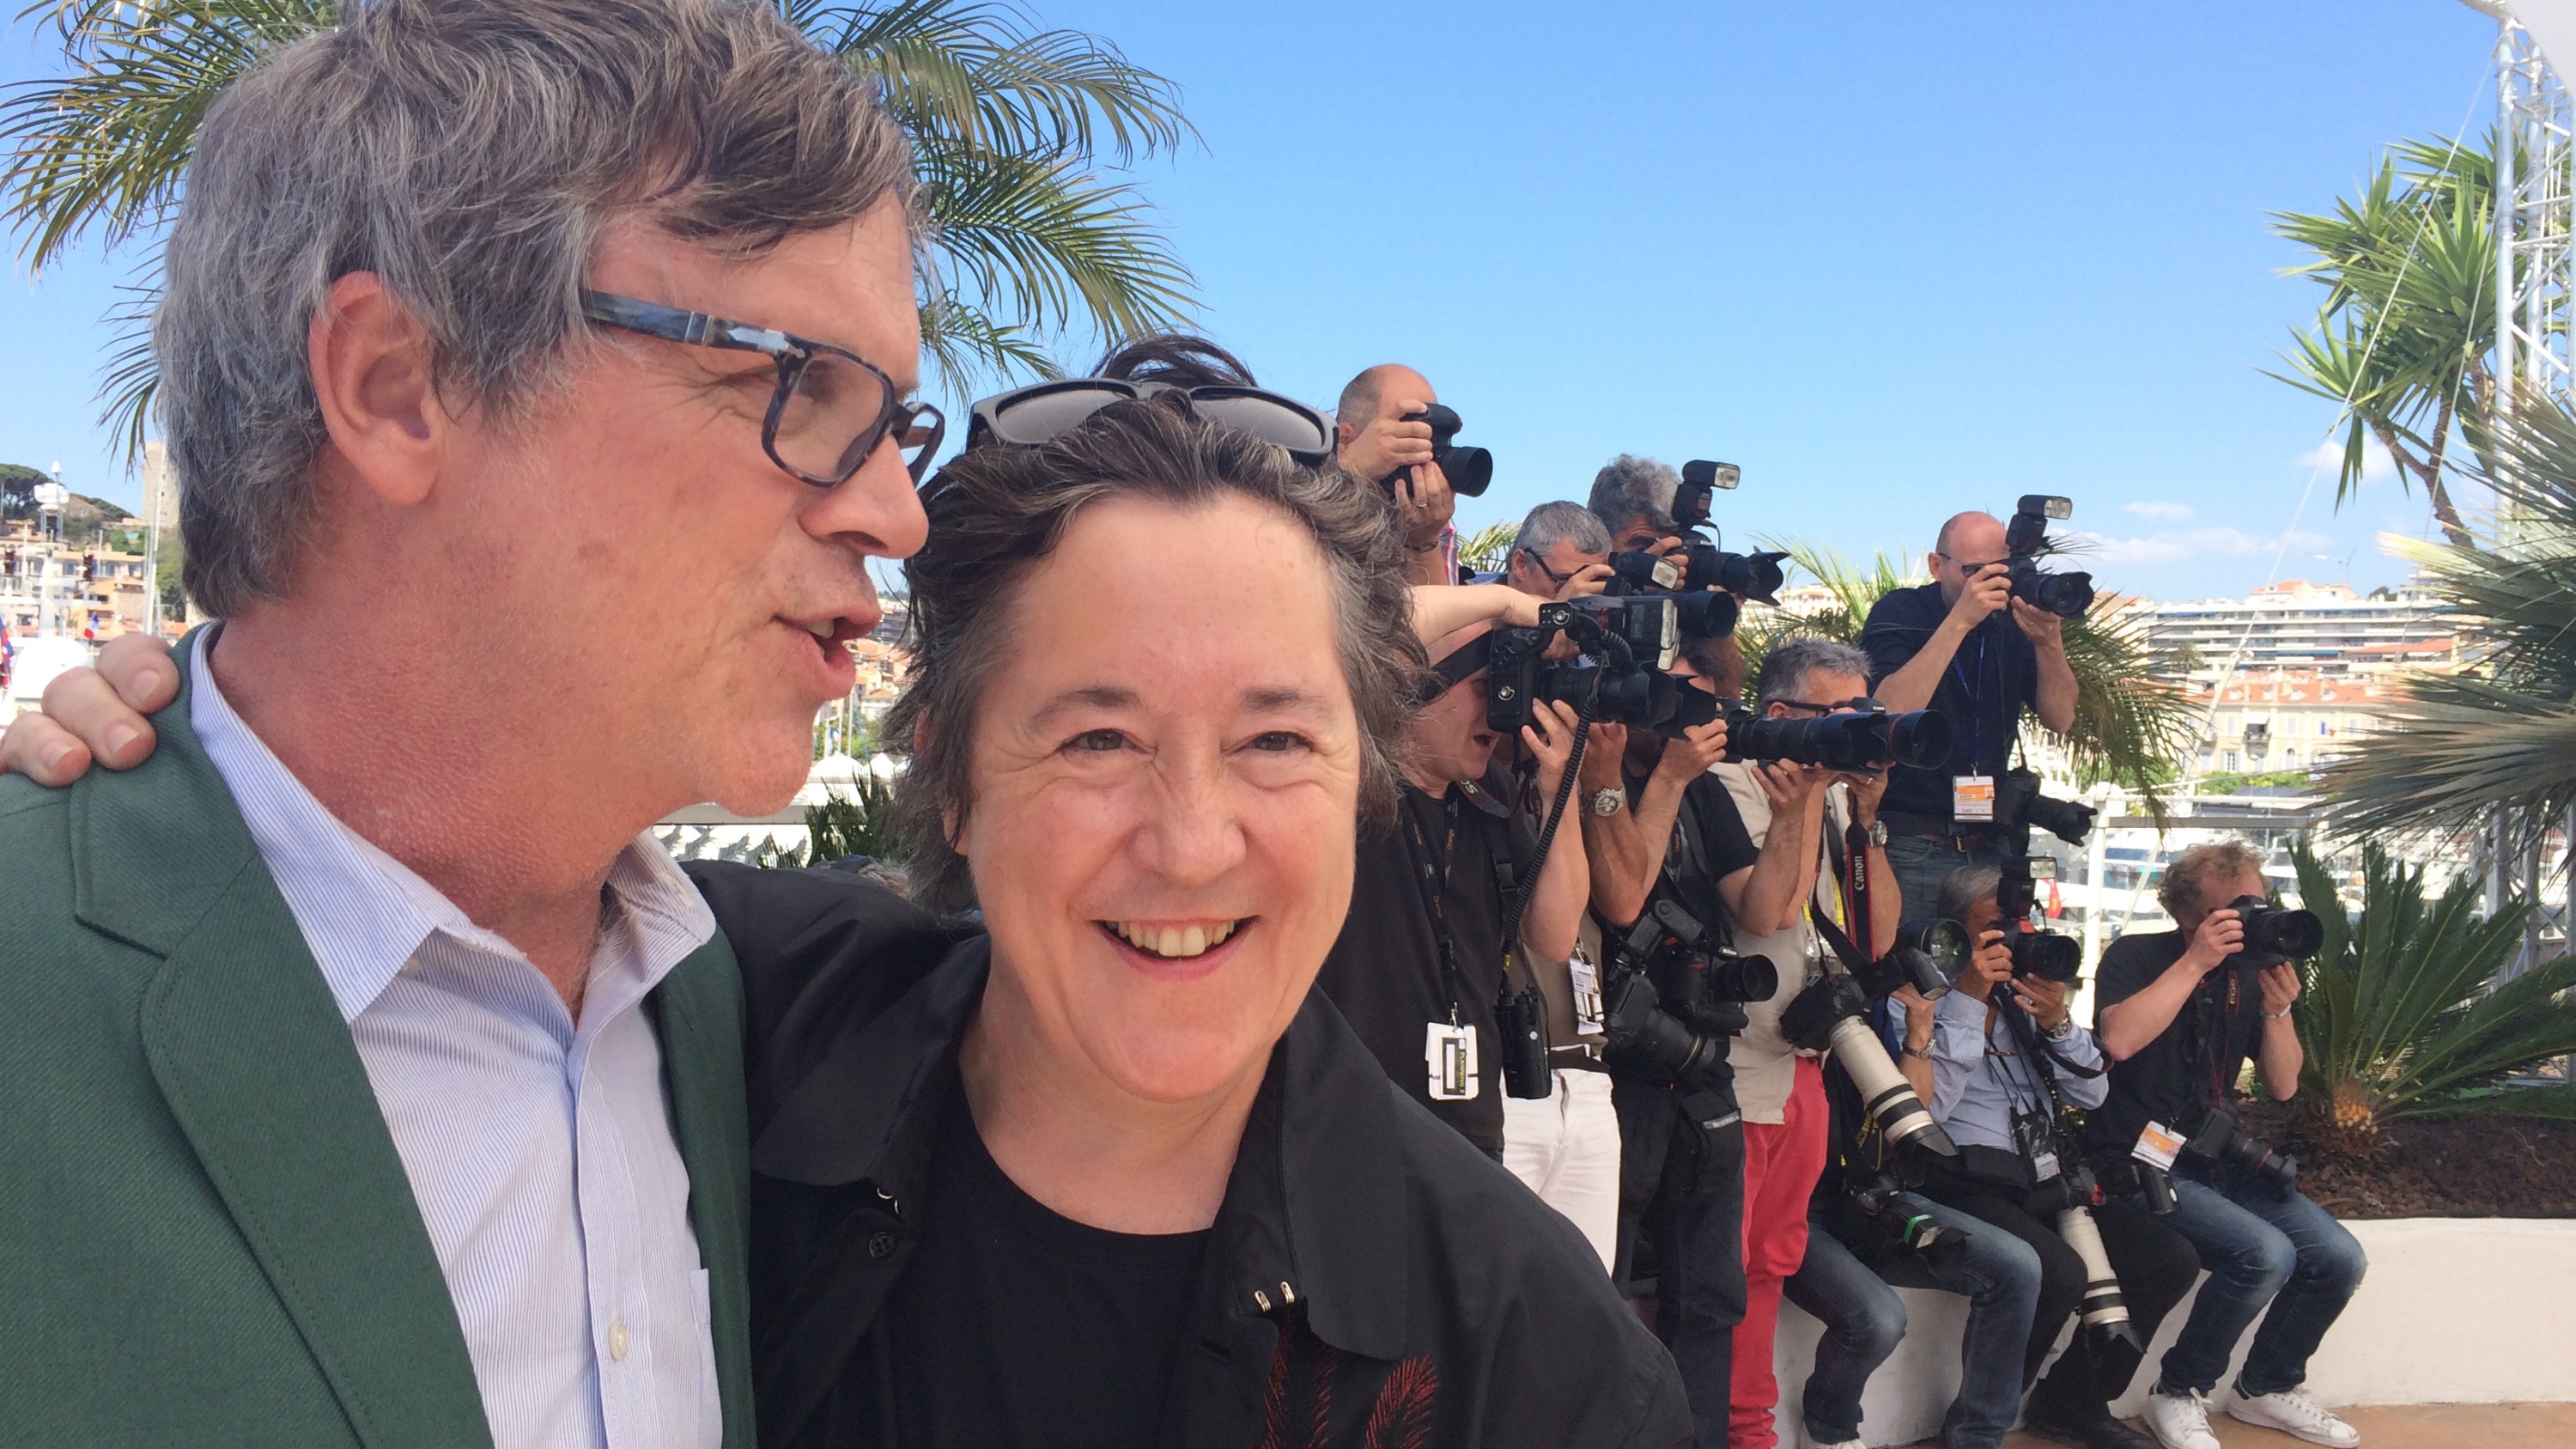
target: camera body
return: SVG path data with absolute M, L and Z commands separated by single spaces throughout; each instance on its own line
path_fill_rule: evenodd
M 1941 1225 L 1933 1216 L 1930 1202 L 1907 1190 L 1893 1174 L 1883 1171 L 1850 1174 L 1845 1181 L 1846 1197 L 1889 1249 L 1917 1253 L 1928 1270 L 1945 1283 L 1952 1279 L 1972 1234 Z
M 2245 934 L 2237 964 L 2252 970 L 2316 955 L 2323 943 L 2322 921 L 2311 911 L 2273 906 L 2261 896 L 2245 895 L 2230 902 L 2228 908 L 2237 911 Z
M 2088 611 L 2095 597 L 2091 574 L 2079 571 L 2051 572 L 2040 569 L 2035 560 L 2050 548 L 2046 533 L 2048 522 L 2072 517 L 2071 499 L 2048 495 L 2024 495 L 2007 527 L 2008 572 L 2012 597 L 2065 619 L 2079 617 Z
M 1481 447 L 1455 445 L 1454 439 L 1463 426 L 1460 416 L 1448 406 L 1435 403 L 1419 412 L 1405 415 L 1403 422 L 1427 422 L 1432 432 L 1433 461 L 1439 465 L 1453 493 L 1461 496 L 1482 497 L 1491 483 L 1493 466 L 1490 451 Z M 1391 491 L 1404 479 L 1412 464 L 1387 474 L 1379 483 Z
M 2006 855 L 2001 865 L 1997 891 L 1998 918 L 2012 954 L 2014 974 L 2070 985 L 2081 976 L 2082 946 L 2075 938 L 2033 928 L 2028 921 L 2036 902 L 2035 882 L 2056 877 L 2055 860 L 2018 851 Z
M 1593 721 L 1648 727 L 1664 726 L 1692 691 L 1668 672 L 1684 638 L 1717 636 L 1732 630 L 1737 615 L 1732 599 L 1722 594 L 1651 594 L 1590 596 L 1540 605 L 1540 625 L 1494 629 L 1488 646 L 1487 723 L 1496 732 L 1511 733 L 1532 722 L 1537 701 L 1564 701 Z M 1559 635 L 1573 640 L 1579 652 L 1573 660 L 1549 660 L 1547 650 Z M 1694 718 L 1712 718 L 1705 705 L 1692 705 Z
M 1873 771 L 1894 764 L 1923 768 L 1947 759 L 1952 736 L 1946 718 L 1932 710 L 1891 714 L 1881 708 L 1803 719 L 1767 718 L 1739 705 L 1729 714 L 1728 761 L 1785 760 L 1849 772 Z
M 2222 1104 L 2211 1104 L 2182 1144 L 2180 1155 L 2208 1166 L 2235 1165 L 2277 1196 L 2285 1197 L 2295 1188 L 2298 1166 L 2295 1158 L 2242 1131 L 2234 1113 Z
M 1745 1002 L 1770 998 L 1778 989 L 1777 969 L 1767 957 L 1732 955 L 1713 943 L 1701 922 L 1660 890 L 1645 914 L 1617 942 L 1617 957 L 1604 996 L 1605 1063 L 1651 1081 L 1694 1086 L 1725 1060 L 1727 1038 L 1746 1029 Z
M 2044 795 L 2039 775 L 2025 766 L 2004 773 L 1996 781 L 1995 819 L 2008 829 L 2026 834 L 2032 825 L 2043 829 L 2070 845 L 2083 845 L 2099 812 L 2094 806 Z

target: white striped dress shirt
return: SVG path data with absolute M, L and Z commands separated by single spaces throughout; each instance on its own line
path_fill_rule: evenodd
M 434 888 L 331 816 L 225 703 L 206 660 L 212 631 L 197 644 L 189 720 L 235 801 L 352 1034 L 452 1295 L 497 1449 L 714 1449 L 722 1439 L 706 1276 L 687 1214 L 688 1181 L 666 1109 L 658 1040 L 640 1005 L 656 982 L 715 932 L 706 903 L 649 833 L 614 862 L 579 1022 L 522 951 L 473 923 Z

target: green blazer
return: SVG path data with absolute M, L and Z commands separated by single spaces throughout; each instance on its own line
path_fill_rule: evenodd
M 348 1031 L 225 786 L 189 727 L 186 668 L 179 700 L 155 718 L 161 744 L 148 763 L 126 773 L 93 771 L 67 791 L 0 776 L 0 1444 L 362 1446 L 366 1449 L 457 1449 L 491 1442 L 458 1320 L 407 1179 Z M 647 1001 L 661 1041 L 671 1114 L 691 1184 L 690 1210 L 709 1280 L 726 1445 L 752 1449 L 745 1233 L 748 1181 L 741 980 L 721 935 L 675 968 Z

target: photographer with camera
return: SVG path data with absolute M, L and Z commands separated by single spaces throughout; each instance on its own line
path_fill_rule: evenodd
M 1964 512 L 1946 522 L 1927 561 L 1934 578 L 1924 585 L 1889 592 L 1871 609 L 1860 643 L 1872 661 L 1872 686 L 1892 712 L 1936 708 L 1954 728 L 1949 759 L 1931 768 L 1899 768 L 1892 776 L 1882 813 L 1891 833 L 1887 855 L 1902 886 L 1907 923 L 1931 918 L 1941 881 L 1960 864 L 2000 864 L 1996 784 L 2011 760 L 2024 709 L 2050 730 L 2063 734 L 2074 726 L 2078 686 L 2064 650 L 2061 608 L 2089 604 L 2089 588 L 2060 587 L 2084 576 L 2039 574 L 2029 558 L 2045 547 L 2045 519 L 2064 515 L 2061 501 L 2027 497 L 2011 531 L 1988 513 Z
M 2199 1263 L 2191 1244 L 2151 1215 L 2117 1200 L 2094 1203 L 2079 1130 L 2066 1109 L 2098 1109 L 2107 1091 L 2104 1056 L 2092 1035 L 2072 1019 L 2069 1002 L 2080 957 L 2071 939 L 2030 931 L 2027 921 L 2007 921 L 1997 899 L 2004 872 L 1974 864 L 1951 872 L 1938 896 L 1938 920 L 1963 924 L 1974 953 L 1938 1003 L 1909 1004 L 1904 1051 L 1931 1079 L 1927 1092 L 1935 1117 L 1962 1149 L 1957 1165 L 1934 1164 L 1924 1177 L 1925 1196 L 1978 1218 L 2030 1245 L 2043 1268 L 2036 1308 L 2019 1365 L 2018 1387 L 2031 1386 L 2065 1322 L 2086 1304 L 2089 1269 L 2062 1235 L 2058 1217 L 2077 1196 L 2085 1200 L 2135 1336 L 2081 1332 L 2029 1397 L 2028 1431 L 2084 1449 L 2152 1449 L 2152 1441 L 2113 1418 L 2108 1405 L 2125 1392 L 2143 1356 L 2142 1344 L 2195 1281 Z
M 1713 776 L 1727 788 L 1751 837 L 1763 850 L 1799 862 L 1800 878 L 1788 918 L 1773 931 L 1738 935 L 1737 950 L 1769 958 L 1778 968 L 1778 989 L 1746 1006 L 1747 1026 L 1731 1048 L 1746 1142 L 1744 1245 L 1748 1313 L 1734 1335 L 1732 1444 L 1768 1446 L 1778 1388 L 1773 1367 L 1773 1345 L 1783 1287 L 1807 1256 L 1810 1200 L 1827 1159 L 1828 1116 L 1821 1060 L 1792 1046 L 1779 1029 L 1782 1011 L 1821 975 L 1822 948 L 1807 911 L 1835 920 L 1864 947 L 1895 938 L 1899 900 L 1883 852 L 1875 840 L 1865 845 L 1870 918 L 1865 927 L 1855 922 L 1849 891 L 1849 828 L 1874 833 L 1885 773 L 1833 771 L 1788 760 L 1737 760 L 1716 765 Z M 1792 638 L 1772 645 L 1757 680 L 1758 711 L 1767 720 L 1818 718 L 1857 712 L 1867 699 L 1866 656 L 1850 646 L 1818 638 Z
M 1561 600 L 1601 593 L 1612 576 L 1608 561 L 1611 550 L 1610 533 L 1594 514 L 1581 505 L 1562 501 L 1541 504 L 1527 515 L 1516 537 L 1502 579 L 1506 584 L 1543 599 Z
M 1456 496 L 1481 496 L 1491 479 L 1491 456 L 1482 448 L 1457 448 L 1448 443 L 1461 426 L 1457 414 L 1439 403 L 1436 391 L 1420 371 L 1390 362 L 1364 369 L 1343 388 L 1335 408 L 1336 462 L 1346 474 L 1379 488 L 1389 501 L 1406 554 L 1406 581 L 1413 584 L 1455 584 L 1458 580 L 1457 534 L 1452 522 Z
M 1561 702 L 1539 701 L 1520 739 L 1528 779 L 1493 766 L 1497 735 L 1486 719 L 1486 670 L 1481 666 L 1447 680 L 1411 723 L 1397 818 L 1390 827 L 1362 827 L 1350 911 L 1317 981 L 1400 1088 L 1498 1162 L 1504 1155 L 1501 999 L 1530 981 L 1527 962 L 1565 959 L 1573 952 L 1589 885 L 1579 830 L 1561 829 L 1541 860 L 1531 815 L 1544 817 L 1564 778 L 1577 730 L 1575 711 Z M 1482 641 L 1492 625 L 1477 622 L 1442 636 L 1429 650 L 1435 669 Z M 1526 892 L 1516 941 L 1505 941 L 1506 921 L 1514 898 Z
M 2157 891 L 2177 930 L 2124 935 L 2104 953 L 2097 985 L 2099 1035 L 2112 1065 L 2107 1103 L 2092 1116 L 2090 1142 L 2106 1182 L 2190 1240 L 2211 1275 L 2165 1359 L 2146 1416 L 2166 1449 L 2217 1449 L 2206 1403 L 2247 1325 L 2264 1316 L 2225 1408 L 2233 1417 L 2328 1446 L 2356 1446 L 2359 1433 L 2300 1389 L 2309 1359 L 2354 1292 L 2367 1268 L 2364 1253 L 2349 1231 L 2295 1187 L 2296 1163 L 2238 1130 L 2233 1104 L 2240 1075 L 2249 1057 L 2274 1100 L 2293 1097 L 2305 1058 L 2291 1010 L 2302 988 L 2297 959 L 2315 954 L 2322 930 L 2312 913 L 2268 907 L 2260 855 L 2240 841 L 2226 840 L 2187 848 L 2166 867 Z

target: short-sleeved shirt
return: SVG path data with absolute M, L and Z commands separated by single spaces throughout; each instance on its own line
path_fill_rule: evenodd
M 1318 983 L 1398 1086 L 1481 1148 L 1498 1152 L 1503 1144 L 1499 1036 L 1494 1007 L 1501 980 L 1503 899 L 1494 864 L 1511 859 L 1510 822 L 1493 817 L 1456 786 L 1436 799 L 1407 784 L 1400 791 L 1399 817 L 1389 828 L 1363 827 L 1359 837 L 1351 906 L 1346 923 L 1319 972 Z M 1428 904 L 1435 893 L 1454 940 L 1461 978 L 1454 997 L 1458 1023 L 1475 1031 L 1480 1087 L 1464 1101 L 1430 1097 L 1425 1028 L 1451 1018 L 1453 998 L 1440 966 L 1438 939 Z M 1439 882 L 1442 850 L 1447 849 L 1445 892 Z M 1429 853 L 1416 849 L 1416 830 Z
M 2168 1028 L 2135 1055 L 2110 1067 L 2108 1096 L 2102 1107 L 2091 1113 L 2088 1140 L 2098 1157 L 2125 1157 L 2149 1121 L 2188 1131 L 2206 1104 L 2231 1100 L 2244 1066 L 2258 1049 L 2263 1025 L 2261 991 L 2252 973 L 2227 964 L 2207 972 Z M 2186 953 L 2190 939 L 2181 931 L 2125 934 L 2106 950 L 2096 975 L 2096 1012 L 2130 998 L 2154 982 Z
M 1732 950 L 1744 949 L 1715 884 L 1756 862 L 1760 854 L 1730 793 L 1715 775 L 1703 772 L 1687 784 L 1675 825 L 1675 840 L 1667 847 L 1665 876 L 1678 884 L 1679 905 L 1697 919 L 1713 940 Z M 1630 774 L 1627 780 L 1631 805 L 1641 799 L 1650 776 Z M 1731 1082 L 1732 1066 L 1721 1062 L 1709 1075 L 1712 1083 L 1722 1076 Z
M 1950 821 L 1953 776 L 2002 774 L 2009 767 L 2023 710 L 2036 704 L 2038 680 L 2037 649 L 2005 611 L 1997 611 L 1961 642 L 1927 706 L 1943 715 L 1951 728 L 1952 746 L 1948 763 L 1932 769 L 1893 768 L 1881 813 Z M 1872 688 L 1901 669 L 1920 652 L 1949 612 L 1937 582 L 1884 594 L 1870 612 L 1859 644 L 1869 657 Z
M 1737 1102 L 1747 1122 L 1775 1126 L 1785 1121 L 1785 1106 L 1795 1087 L 1795 1050 L 1780 1033 L 1779 1021 L 1788 1004 L 1820 975 L 1823 946 L 1810 919 L 1804 915 L 1791 929 L 1761 937 L 1738 930 L 1734 947 L 1739 953 L 1767 955 L 1779 974 L 1779 988 L 1770 1000 L 1746 1004 L 1748 1027 L 1730 1046 L 1729 1061 L 1735 1066 Z M 1710 775 L 1726 785 L 1755 844 L 1765 843 L 1773 819 L 1769 799 L 1755 779 L 1751 764 L 1727 763 L 1715 766 Z M 1820 845 L 1819 871 L 1809 904 L 1849 931 L 1835 874 L 1832 845 Z M 1838 834 L 1848 821 L 1847 789 L 1837 786 L 1827 795 L 1827 832 Z

